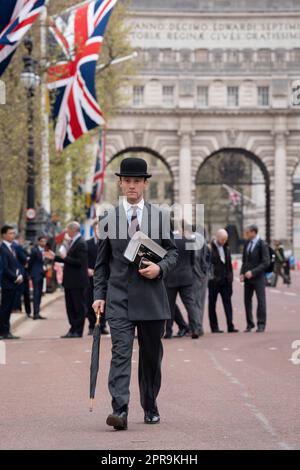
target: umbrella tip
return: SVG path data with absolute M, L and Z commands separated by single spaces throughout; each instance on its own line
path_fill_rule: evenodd
M 92 412 L 93 412 L 93 399 L 91 399 L 90 402 L 90 406 L 89 411 Z

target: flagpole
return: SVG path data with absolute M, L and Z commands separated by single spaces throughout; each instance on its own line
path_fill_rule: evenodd
M 97 72 L 98 71 L 101 70 L 105 68 L 109 65 L 116 65 L 124 62 L 138 57 L 138 52 L 136 51 L 135 50 L 132 54 L 122 57 L 117 58 L 113 60 L 108 64 L 101 64 L 96 67 Z
M 50 172 L 49 149 L 49 120 L 47 106 L 47 86 L 45 78 L 46 71 L 44 72 L 41 83 L 41 113 L 42 121 L 41 144 L 41 204 L 46 213 L 50 215 L 51 213 L 51 204 L 50 181 Z M 40 42 L 42 63 L 46 63 L 47 45 L 47 8 L 45 5 L 41 12 L 40 21 Z

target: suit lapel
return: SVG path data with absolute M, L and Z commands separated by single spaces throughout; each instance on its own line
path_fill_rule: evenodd
M 16 260 L 16 256 L 14 256 L 14 255 L 5 243 L 3 243 L 3 245 L 7 252 L 10 256 L 12 259 Z

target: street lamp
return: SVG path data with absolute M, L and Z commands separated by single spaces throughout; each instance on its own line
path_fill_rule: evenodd
M 37 233 L 36 226 L 35 190 L 35 164 L 34 141 L 34 99 L 35 91 L 40 82 L 40 78 L 36 72 L 36 62 L 32 57 L 32 52 L 33 44 L 32 39 L 29 37 L 24 40 L 24 44 L 28 54 L 23 57 L 24 68 L 20 78 L 27 92 L 27 106 L 28 110 L 27 115 L 28 140 L 27 149 L 27 200 L 26 223 L 26 240 L 34 241 Z

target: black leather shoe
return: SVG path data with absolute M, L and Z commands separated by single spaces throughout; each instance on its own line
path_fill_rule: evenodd
M 232 328 L 228 330 L 228 333 L 235 333 L 239 332 L 239 330 L 235 328 Z
M 104 327 L 102 328 L 100 328 L 101 334 L 104 335 L 109 335 L 109 331 Z
M 224 333 L 224 331 L 219 329 L 214 329 L 216 330 L 212 330 L 212 333 Z
M 47 320 L 47 318 L 40 315 L 36 315 L 38 316 L 34 316 L 33 319 L 34 320 Z
M 61 336 L 61 338 L 65 339 L 68 338 L 81 338 L 82 336 L 77 333 L 68 332 L 66 335 Z
M 20 339 L 20 337 L 12 335 L 9 331 L 9 333 L 3 336 L 3 339 L 8 340 L 15 340 Z
M 245 330 L 243 331 L 246 333 L 247 333 L 251 332 L 254 327 L 255 326 L 247 326 Z
M 144 423 L 147 424 L 159 424 L 160 422 L 160 417 L 158 413 L 159 412 L 150 412 L 146 411 L 144 417 Z
M 167 333 L 164 335 L 164 339 L 171 339 L 172 338 L 172 334 Z
M 114 429 L 119 431 L 123 430 L 127 430 L 128 425 L 127 424 L 127 415 L 126 411 L 124 411 L 120 413 L 113 413 L 108 416 L 106 421 L 106 425 L 114 427 Z
M 258 326 L 256 332 L 259 333 L 263 333 L 265 331 L 265 327 L 261 326 Z
M 192 332 L 191 337 L 193 339 L 198 339 L 200 335 L 199 334 L 198 332 Z
M 178 330 L 177 337 L 183 337 L 188 333 L 189 329 L 186 327 L 182 327 L 184 328 L 181 328 Z

